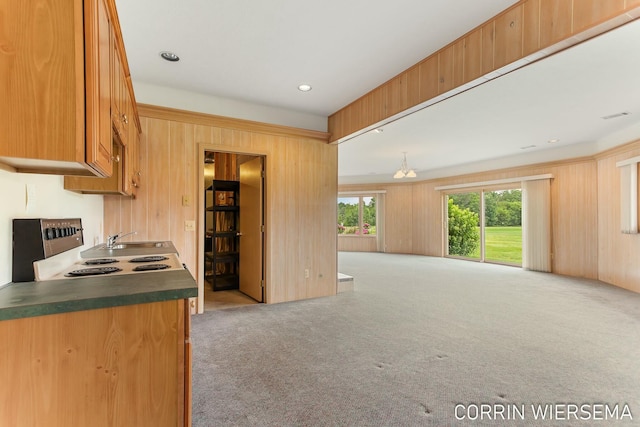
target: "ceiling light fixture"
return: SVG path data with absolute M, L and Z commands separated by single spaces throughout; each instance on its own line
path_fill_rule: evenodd
M 160 56 L 164 59 L 171 62 L 176 62 L 180 60 L 180 59 L 175 53 L 167 51 L 164 51 L 160 53 Z
M 401 163 L 401 167 L 396 172 L 393 176 L 394 179 L 409 178 L 414 178 L 417 176 L 415 171 L 413 169 L 409 169 L 407 165 L 406 154 L 406 152 L 403 152 L 404 157 Z
M 378 133 L 377 134 L 383 133 L 384 129 L 382 128 L 377 128 L 371 131 L 374 133 Z
M 311 90 L 313 88 L 308 84 L 300 84 L 298 87 L 299 90 L 303 92 L 307 92 Z
M 557 138 L 552 138 L 554 139 L 550 139 L 549 138 L 548 143 L 552 143 L 551 144 L 559 142 L 559 139 Z

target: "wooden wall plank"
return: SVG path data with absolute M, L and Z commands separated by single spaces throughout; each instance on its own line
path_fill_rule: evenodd
M 438 60 L 438 56 L 432 56 L 419 64 L 419 77 L 420 81 L 419 94 L 420 101 L 423 102 L 438 95 L 439 79 Z
M 552 45 L 566 38 L 571 34 L 572 16 L 572 0 L 541 0 L 540 15 L 540 48 L 544 48 Z
M 523 6 L 523 56 L 529 55 L 539 50 L 540 46 L 540 0 L 527 0 Z
M 522 20 L 523 6 L 519 5 L 498 16 L 495 20 L 495 41 L 494 68 L 498 69 L 522 57 L 523 29 Z
M 495 69 L 494 65 L 495 47 L 495 21 L 492 20 L 488 23 L 482 26 L 482 75 L 487 74 Z
M 454 82 L 454 45 L 449 45 L 438 53 L 438 94 L 442 94 L 447 92 L 455 87 Z
M 131 204 L 132 216 L 132 222 L 131 226 L 133 230 L 137 231 L 136 240 L 144 241 L 149 240 L 148 233 L 149 191 L 149 185 L 150 179 L 149 170 L 150 160 L 149 162 L 148 134 L 150 125 L 154 119 L 141 118 L 141 127 L 139 159 L 141 176 L 140 177 L 140 186 L 137 191 L 135 202 Z
M 573 7 L 573 32 L 579 32 L 591 26 L 594 22 L 598 22 L 614 16 L 619 10 L 623 10 L 625 6 L 625 0 L 574 0 Z
M 420 104 L 420 71 L 418 66 L 415 66 L 407 71 L 407 101 L 408 107 L 411 107 Z M 369 96 L 365 99 L 369 100 Z
M 477 29 L 468 35 L 465 40 L 464 49 L 465 49 L 464 56 L 464 67 L 463 78 L 465 82 L 474 80 L 482 76 L 482 29 Z

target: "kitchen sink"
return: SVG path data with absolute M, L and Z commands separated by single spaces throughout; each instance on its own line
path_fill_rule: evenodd
M 168 242 L 127 242 L 125 243 L 119 243 L 113 246 L 112 249 L 130 249 L 151 248 L 168 248 Z

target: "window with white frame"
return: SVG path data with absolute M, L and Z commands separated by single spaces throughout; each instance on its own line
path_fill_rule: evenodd
M 359 195 L 355 196 L 341 195 L 338 199 L 338 212 L 337 229 L 339 235 L 362 236 L 374 236 L 377 234 L 376 219 L 376 196 L 372 195 Z

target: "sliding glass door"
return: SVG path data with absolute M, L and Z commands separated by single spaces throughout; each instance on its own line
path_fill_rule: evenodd
M 447 195 L 448 241 L 447 256 L 497 263 L 515 265 L 522 265 L 522 222 L 521 193 L 520 189 L 494 189 L 452 194 Z

